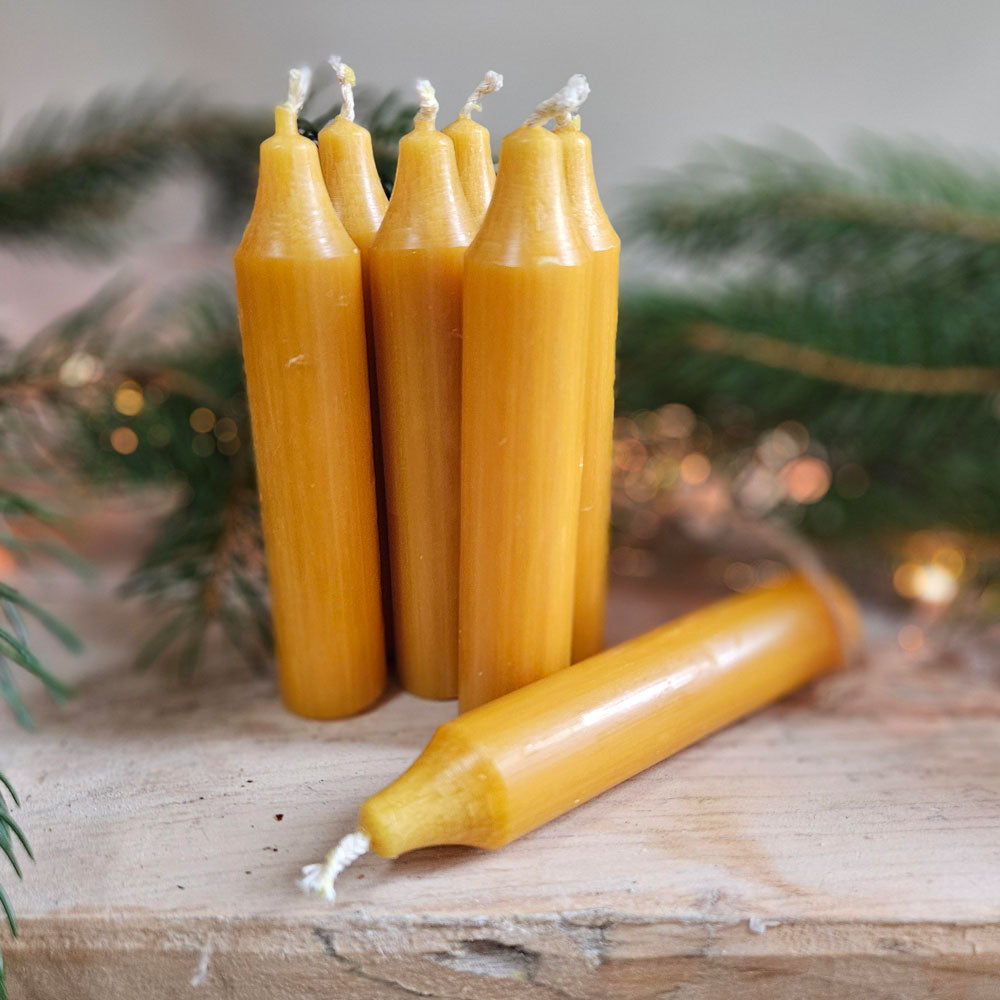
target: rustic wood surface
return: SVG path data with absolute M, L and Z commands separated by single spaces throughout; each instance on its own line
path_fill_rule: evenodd
M 5 946 L 13 999 L 26 1000 L 172 998 L 466 998 L 740 1000 L 990 998 L 1000 997 L 1000 691 L 996 677 L 942 664 L 915 666 L 890 655 L 893 622 L 872 617 L 875 652 L 866 668 L 830 680 L 703 742 L 497 853 L 442 847 L 390 861 L 367 855 L 342 877 L 337 907 L 300 895 L 294 884 L 298 871 L 353 826 L 358 804 L 402 771 L 454 707 L 393 692 L 374 710 L 354 720 L 323 724 L 292 718 L 276 702 L 272 684 L 217 655 L 191 684 L 129 671 L 129 656 L 148 621 L 110 596 L 109 585 L 84 587 L 57 576 L 37 589 L 85 634 L 89 653 L 73 665 L 80 695 L 61 710 L 34 696 L 41 731 L 28 735 L 3 718 L 3 769 L 25 793 L 20 817 L 37 853 L 23 884 L 8 885 L 21 922 L 21 938 Z M 653 626 L 699 598 L 633 582 L 618 582 L 612 599 L 614 639 Z

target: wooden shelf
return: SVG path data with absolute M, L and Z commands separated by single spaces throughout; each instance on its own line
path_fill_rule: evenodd
M 272 684 L 217 656 L 191 685 L 129 671 L 128 658 L 147 622 L 107 594 L 57 578 L 44 584 L 45 599 L 81 628 L 89 655 L 62 670 L 78 672 L 79 696 L 61 711 L 35 697 L 41 732 L 28 735 L 3 718 L 4 770 L 25 794 L 20 817 L 39 859 L 10 890 L 23 933 L 5 948 L 13 998 L 133 1000 L 138 997 L 330 998 L 627 998 L 808 1000 L 812 998 L 995 998 L 1000 992 L 1000 694 L 996 679 L 952 667 L 907 665 L 892 653 L 893 622 L 872 617 L 876 653 L 865 671 L 835 678 L 707 740 L 497 853 L 435 848 L 390 862 L 368 855 L 343 876 L 337 907 L 303 897 L 293 885 L 299 870 L 354 826 L 357 805 L 405 768 L 454 707 L 393 692 L 372 713 L 341 723 L 296 720 L 277 704 Z M 664 620 L 698 597 L 625 582 L 614 591 L 613 632 L 618 639 Z

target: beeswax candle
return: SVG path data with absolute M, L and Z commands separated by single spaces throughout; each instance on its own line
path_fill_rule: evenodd
M 486 128 L 471 118 L 472 112 L 482 110 L 480 102 L 484 96 L 497 91 L 503 86 L 503 76 L 493 71 L 488 71 L 480 83 L 470 96 L 454 121 L 442 130 L 453 142 L 462 186 L 470 209 L 474 230 L 478 230 L 489 206 L 496 180 L 490 142 L 490 134 Z
M 315 145 L 297 132 L 297 116 L 307 89 L 308 71 L 293 71 L 288 102 L 275 109 L 276 133 L 261 145 L 259 185 L 252 215 L 234 259 L 239 313 L 262 510 L 281 691 L 288 708 L 307 717 L 330 718 L 355 713 L 375 700 L 383 689 L 385 670 L 361 276 L 358 252 L 337 218 L 325 189 Z
M 355 121 L 354 87 L 356 80 L 354 71 L 336 54 L 328 59 L 341 87 L 342 105 L 340 113 L 319 131 L 318 138 L 319 157 L 324 180 L 334 208 L 345 229 L 359 250 L 364 296 L 375 479 L 380 541 L 380 562 L 383 608 L 388 641 L 392 635 L 390 583 L 384 481 L 372 319 L 369 268 L 369 250 L 385 214 L 387 201 L 375 164 L 370 133 Z
M 590 139 L 580 131 L 579 122 L 566 108 L 557 118 L 556 134 L 562 145 L 570 201 L 579 231 L 590 253 L 591 279 L 587 341 L 587 364 L 584 397 L 584 443 L 580 509 L 577 546 L 572 659 L 575 663 L 603 649 L 607 581 L 614 407 L 615 345 L 617 324 L 620 241 L 601 203 L 594 177 Z
M 457 844 L 496 849 L 720 728 L 764 706 L 841 664 L 860 636 L 858 614 L 852 597 L 835 581 L 790 576 L 775 584 L 722 600 L 440 725 L 421 756 L 399 779 L 361 805 L 359 831 L 344 840 L 323 864 L 304 869 L 303 887 L 332 897 L 335 872 L 368 848 L 388 858 L 429 845 Z
M 567 197 L 560 142 L 535 116 L 503 140 L 497 184 L 487 215 L 466 256 L 463 331 L 459 684 L 460 709 L 466 710 L 569 665 L 573 629 L 574 576 L 581 481 L 584 370 L 586 365 L 588 252 L 579 238 Z
M 369 253 L 387 504 L 396 662 L 402 686 L 424 697 L 451 698 L 457 695 L 460 447 L 463 259 L 473 230 L 457 170 L 454 146 L 434 125 L 437 101 L 428 81 L 420 81 L 421 104 L 412 131 L 401 139 L 395 185 L 386 215 Z

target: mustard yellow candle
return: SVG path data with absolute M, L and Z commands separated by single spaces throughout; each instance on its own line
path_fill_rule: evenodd
M 354 87 L 356 81 L 354 71 L 336 55 L 328 59 L 341 87 L 342 105 L 341 112 L 318 133 L 319 157 L 325 183 L 335 211 L 348 234 L 359 250 L 365 303 L 365 323 L 368 348 L 369 383 L 380 541 L 383 606 L 387 635 L 391 636 L 391 607 L 383 464 L 381 453 L 380 420 L 377 395 L 369 269 L 369 250 L 384 217 L 388 202 L 375 165 L 371 136 L 368 130 L 355 122 Z
M 412 131 L 401 139 L 395 185 L 386 215 L 370 251 L 371 284 L 387 503 L 396 662 L 401 685 L 415 694 L 435 698 L 454 698 L 457 690 L 459 571 L 459 472 L 460 450 L 463 258 L 472 236 L 472 224 L 458 175 L 453 144 L 433 125 L 437 107 L 432 86 L 421 80 L 421 106 Z
M 590 139 L 579 129 L 579 120 L 566 113 L 555 132 L 562 145 L 569 197 L 579 231 L 590 253 L 591 279 L 587 341 L 587 366 L 584 396 L 584 438 L 581 494 L 577 546 L 572 661 L 583 660 L 603 649 L 607 582 L 611 490 L 614 405 L 615 349 L 617 321 L 620 242 L 600 201 L 593 170 Z
M 478 229 L 486 213 L 495 186 L 496 176 L 491 149 L 489 131 L 471 118 L 472 112 L 482 110 L 480 103 L 483 97 L 500 89 L 503 84 L 503 76 L 493 71 L 488 71 L 466 102 L 455 121 L 441 130 L 453 141 L 458 167 L 458 171 L 472 217 L 474 231 Z
M 372 703 L 384 688 L 385 664 L 360 257 L 333 209 L 325 188 L 315 145 L 297 132 L 297 114 L 307 90 L 308 71 L 293 71 L 289 101 L 275 110 L 276 134 L 261 145 L 259 186 L 251 218 L 234 258 L 239 313 L 262 510 L 281 691 L 288 708 L 304 716 L 330 718 L 352 714 Z
M 346 839 L 322 864 L 304 869 L 303 887 L 332 896 L 335 873 L 367 849 L 389 858 L 430 845 L 457 844 L 494 849 L 504 845 L 708 735 L 839 666 L 859 638 L 859 620 L 852 597 L 835 581 L 823 579 L 818 586 L 797 575 L 716 603 L 442 724 L 410 770 L 361 806 L 359 832 Z
M 466 256 L 463 332 L 459 682 L 460 709 L 467 710 L 569 665 L 572 643 L 575 565 L 580 493 L 584 379 L 587 342 L 588 252 L 579 237 L 567 196 L 560 140 L 532 119 L 503 140 L 497 185 L 486 217 Z

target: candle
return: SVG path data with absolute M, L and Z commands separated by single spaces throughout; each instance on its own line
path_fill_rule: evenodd
M 857 642 L 860 629 L 856 606 L 847 591 L 834 580 L 790 576 L 772 585 L 722 600 L 442 724 L 410 770 L 361 806 L 359 831 L 346 839 L 324 864 L 305 868 L 303 886 L 333 897 L 332 879 L 344 863 L 368 848 L 386 858 L 429 845 L 456 844 L 497 849 L 718 729 L 766 705 L 841 664 Z
M 388 645 L 392 636 L 390 573 L 386 522 L 385 493 L 375 361 L 369 271 L 369 251 L 386 211 L 387 199 L 375 165 L 370 132 L 355 122 L 354 86 L 356 81 L 354 70 L 335 55 L 328 59 L 341 87 L 342 103 L 341 112 L 318 133 L 318 144 L 321 169 L 334 209 L 345 229 L 359 250 L 364 293 L 374 465 L 380 541 L 380 562 L 383 609 Z
M 369 250 L 385 214 L 388 202 L 375 165 L 371 136 L 367 129 L 356 123 L 353 88 L 355 83 L 355 72 L 337 56 L 331 56 L 329 62 L 336 74 L 341 87 L 342 105 L 341 112 L 318 133 L 319 154 L 324 180 L 334 208 L 347 232 L 360 251 L 363 270 Z
M 480 83 L 470 96 L 454 121 L 442 130 L 453 142 L 461 181 L 472 216 L 474 230 L 478 230 L 489 206 L 496 180 L 490 144 L 490 135 L 487 129 L 471 118 L 472 112 L 482 110 L 480 102 L 484 96 L 497 91 L 503 86 L 503 76 L 493 71 L 488 71 Z
M 573 630 L 574 578 L 581 479 L 583 392 L 587 337 L 588 251 L 579 238 L 567 196 L 560 141 L 540 124 L 547 116 L 537 113 L 503 140 L 498 178 L 490 209 L 466 256 L 462 392 L 462 468 L 459 681 L 460 708 L 466 710 L 569 665 Z
M 386 215 L 369 253 L 387 502 L 396 661 L 402 687 L 424 697 L 453 698 L 457 694 L 460 446 L 463 258 L 472 235 L 472 224 L 459 178 L 452 142 L 434 127 L 437 104 L 430 83 L 420 80 L 420 107 L 412 131 L 401 139 L 395 185 Z
M 261 145 L 259 185 L 252 215 L 234 259 L 238 302 L 263 519 L 280 684 L 284 700 L 291 710 L 310 717 L 329 718 L 357 712 L 375 700 L 383 689 L 385 670 L 361 277 L 358 252 L 339 221 L 326 192 L 315 145 L 297 133 L 297 119 L 308 85 L 308 70 L 291 74 L 288 102 L 275 108 L 276 134 Z
M 615 346 L 617 322 L 620 241 L 600 201 L 593 170 L 590 139 L 580 131 L 579 121 L 566 110 L 557 116 L 556 134 L 562 144 L 569 196 L 580 234 L 590 253 L 591 285 L 587 343 L 587 368 L 584 395 L 584 442 L 580 510 L 577 543 L 572 661 L 583 660 L 603 649 L 607 578 L 614 406 Z M 580 93 L 589 91 L 584 80 Z

